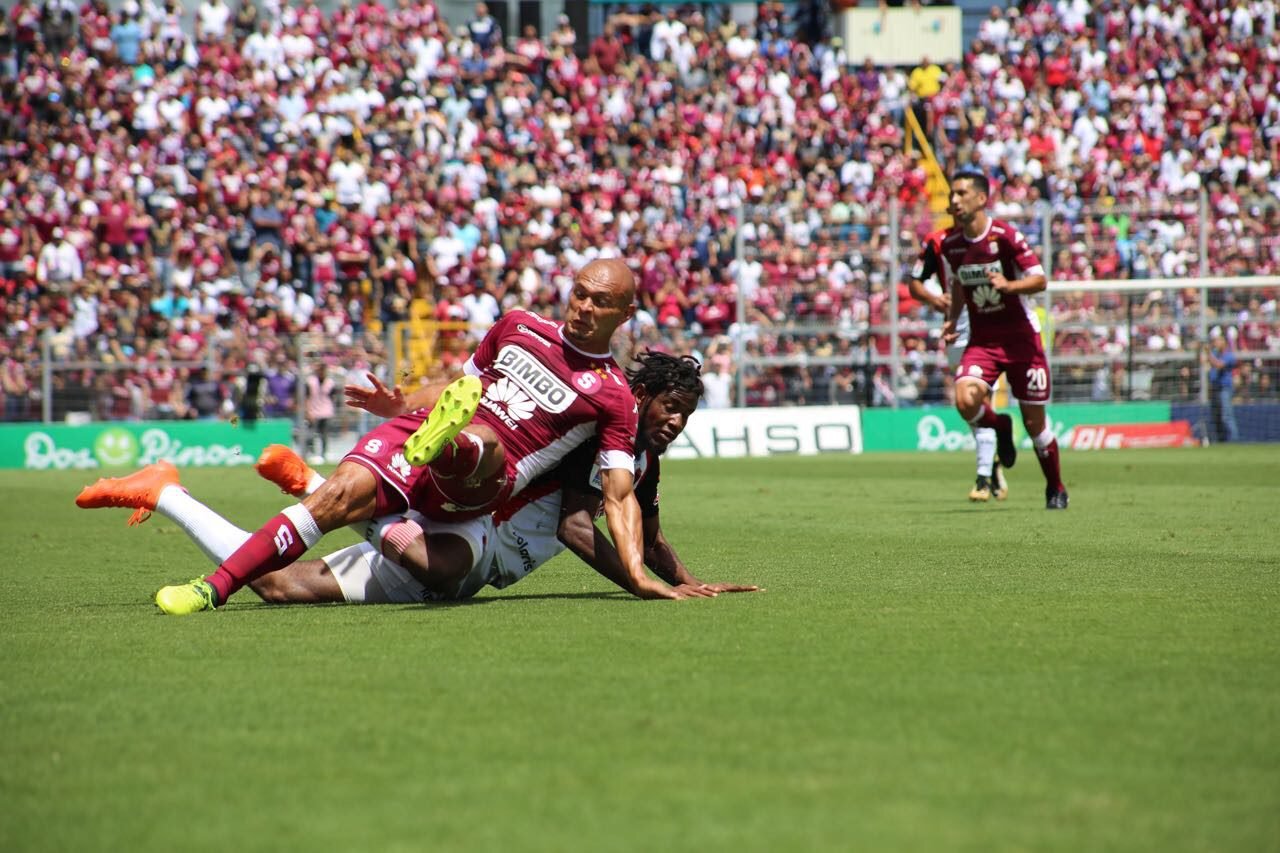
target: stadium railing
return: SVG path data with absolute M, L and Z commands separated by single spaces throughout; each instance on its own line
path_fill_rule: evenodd
M 351 446 L 342 437 L 366 432 L 376 419 L 364 412 L 343 406 L 342 387 L 348 383 L 366 383 L 365 374 L 371 372 L 388 382 L 396 373 L 386 354 L 393 333 L 388 331 L 385 339 L 369 335 L 353 341 L 350 337 L 308 333 L 275 337 L 270 342 L 271 352 L 283 351 L 286 364 L 279 365 L 261 351 L 262 343 L 211 341 L 196 361 L 149 356 L 70 358 L 54 349 L 50 334 L 43 339 L 40 353 L 31 368 L 33 392 L 17 416 L 8 420 L 71 424 L 110 421 L 145 421 L 195 419 L 239 420 L 250 414 L 259 417 L 284 417 L 292 420 L 295 443 L 302 448 L 310 447 L 313 429 L 305 414 L 305 382 L 321 362 L 327 365 L 334 384 L 334 418 L 329 422 L 330 446 L 335 451 Z M 201 371 L 219 385 L 216 410 L 198 413 L 189 392 Z M 271 404 L 265 376 L 280 368 L 293 375 L 292 400 Z M 169 394 L 155 393 L 153 379 L 171 370 L 175 391 Z M 246 394 L 251 387 L 257 387 L 257 406 L 247 405 Z M 255 386 L 250 379 L 256 373 L 261 379 Z
M 1000 204 L 991 214 L 1019 226 L 1044 262 L 1052 283 L 1037 300 L 1053 375 L 1055 401 L 1158 400 L 1204 404 L 1208 398 L 1207 371 L 1199 351 L 1215 327 L 1225 334 L 1238 358 L 1236 400 L 1276 402 L 1280 373 L 1280 276 L 1209 274 L 1225 270 L 1245 273 L 1280 266 L 1280 235 L 1235 234 L 1217 226 L 1204 192 L 1175 204 L 1153 208 L 1017 206 Z M 933 218 L 926 206 L 891 205 L 889 211 L 868 211 L 838 224 L 815 210 L 744 210 L 745 219 L 770 223 L 774 237 L 738 240 L 735 261 L 773 263 L 786 254 L 784 280 L 768 283 L 777 306 L 771 311 L 738 299 L 738 322 L 730 331 L 737 361 L 737 405 L 853 403 L 897 407 L 949 401 L 950 381 L 939 342 L 943 316 L 906 299 L 905 281 Z M 838 309 L 815 312 L 811 307 L 835 264 L 844 264 L 847 284 L 838 296 Z M 783 243 L 775 237 L 798 230 L 801 239 Z

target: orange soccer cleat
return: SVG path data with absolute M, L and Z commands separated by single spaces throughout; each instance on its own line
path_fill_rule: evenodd
M 280 444 L 270 444 L 262 451 L 254 467 L 260 476 L 278 486 L 284 493 L 297 497 L 302 497 L 311 478 L 315 475 L 315 471 L 290 447 Z
M 76 499 L 76 504 L 82 508 L 123 507 L 136 509 L 127 522 L 127 526 L 134 526 L 147 520 L 155 508 L 163 489 L 171 485 L 180 485 L 179 472 L 173 464 L 167 461 L 159 461 L 124 477 L 114 478 L 101 478 L 93 484 L 84 488 Z

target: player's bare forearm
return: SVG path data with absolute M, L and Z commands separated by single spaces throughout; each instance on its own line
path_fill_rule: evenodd
M 674 585 L 684 584 L 699 585 L 703 583 L 689 572 L 671 545 L 662 533 L 656 516 L 644 519 L 645 547 L 645 563 L 652 571 L 669 584 Z
M 633 491 L 633 476 L 630 470 L 613 468 L 601 470 L 605 512 L 610 534 L 627 578 L 627 588 L 640 598 L 677 598 L 682 597 L 669 587 L 650 578 L 644 570 L 643 555 L 642 522 L 640 508 Z
M 614 547 L 594 523 L 594 511 L 579 509 L 563 516 L 558 531 L 558 539 L 580 559 L 604 577 L 628 592 L 632 592 L 629 578 Z
M 1018 295 L 1028 295 L 1037 293 L 1046 289 L 1047 285 L 1047 278 L 1043 275 L 1032 275 L 1017 279 L 1008 282 L 1006 292 Z
M 912 298 L 929 306 L 932 310 L 944 313 L 949 313 L 950 305 L 950 300 L 945 292 L 941 295 L 934 294 L 926 288 L 924 282 L 915 278 L 908 278 L 908 285 L 909 292 Z
M 416 389 L 407 394 L 398 386 L 387 387 L 372 373 L 365 374 L 371 387 L 355 385 L 345 385 L 344 390 L 347 406 L 362 409 L 383 418 L 392 418 L 418 408 L 433 406 L 448 381 L 436 382 Z
M 406 412 L 426 407 L 434 407 L 440 395 L 449 382 L 445 380 L 432 383 L 419 387 L 405 396 Z

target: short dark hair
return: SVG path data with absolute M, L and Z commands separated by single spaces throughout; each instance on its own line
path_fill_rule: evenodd
M 952 186 L 956 181 L 963 180 L 971 181 L 976 189 L 986 195 L 990 195 L 990 184 L 988 178 L 982 173 L 976 170 L 966 169 L 958 172 L 953 175 L 951 179 Z
M 684 391 L 699 399 L 704 391 L 700 376 L 701 366 L 697 360 L 689 356 L 675 356 L 647 349 L 634 357 L 635 365 L 625 370 L 633 392 L 642 386 L 650 397 L 665 392 Z

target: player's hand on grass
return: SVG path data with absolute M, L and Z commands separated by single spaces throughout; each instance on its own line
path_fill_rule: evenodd
M 386 386 L 372 373 L 366 373 L 367 377 L 372 384 L 372 388 L 354 385 L 345 385 L 344 390 L 347 406 L 362 409 L 383 418 L 393 418 L 405 412 L 405 397 L 403 392 L 398 386 L 390 389 Z
M 707 585 L 699 584 L 682 584 L 669 588 L 674 592 L 679 593 L 679 598 L 692 598 L 701 597 L 712 598 L 719 594 Z

